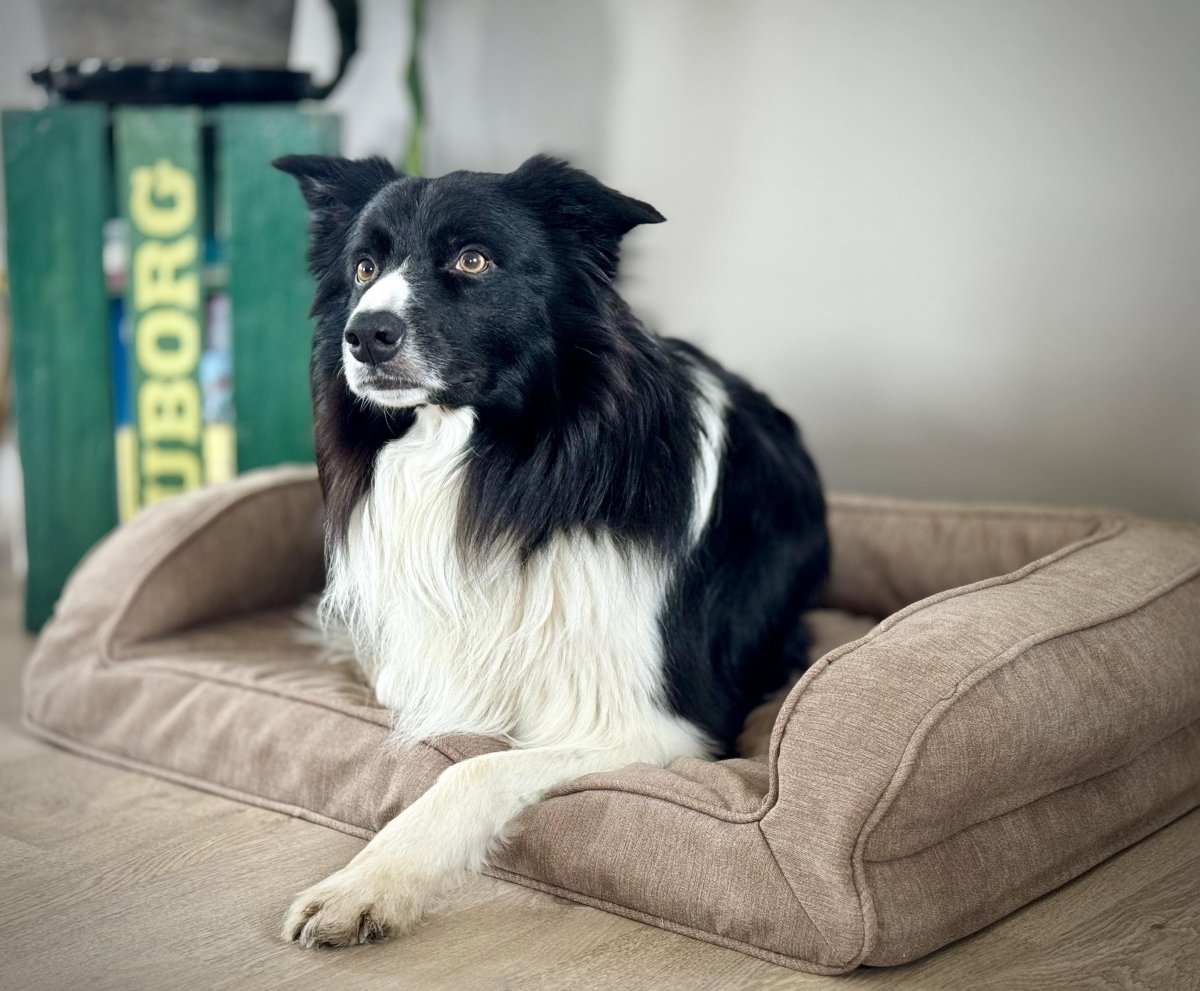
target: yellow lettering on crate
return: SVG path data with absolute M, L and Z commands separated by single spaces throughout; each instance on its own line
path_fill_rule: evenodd
M 183 449 L 151 446 L 143 448 L 141 462 L 144 504 L 150 504 L 198 487 L 202 478 L 201 465 L 198 457 L 194 452 Z
M 194 310 L 199 304 L 199 279 L 196 271 L 197 241 L 196 236 L 184 236 L 173 242 L 145 241 L 134 252 L 133 267 L 134 307 L 138 312 L 158 306 L 176 306 Z
M 148 237 L 169 239 L 188 231 L 196 216 L 196 193 L 194 176 L 188 171 L 162 158 L 152 166 L 143 166 L 131 170 L 129 212 L 134 225 Z
M 138 364 L 147 377 L 172 377 L 191 374 L 195 369 L 201 350 L 201 335 L 199 325 L 195 317 L 189 313 L 171 308 L 150 311 L 138 320 L 135 331 L 135 351 Z
M 199 443 L 201 438 L 201 398 L 199 388 L 194 380 L 187 379 L 165 380 L 145 379 L 138 391 L 138 417 L 143 442 L 171 441 L 192 445 Z
M 141 241 L 134 250 L 131 267 L 132 304 L 134 313 L 134 351 L 139 373 L 136 399 L 142 504 L 150 504 L 199 486 L 203 482 L 202 439 L 202 399 L 196 375 L 202 348 L 202 332 L 199 318 L 200 296 L 197 235 L 193 232 L 197 214 L 197 195 L 194 175 L 164 159 L 130 171 L 129 215 Z

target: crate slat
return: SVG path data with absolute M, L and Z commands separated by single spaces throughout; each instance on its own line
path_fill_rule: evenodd
M 108 204 L 107 112 L 103 106 L 79 104 L 34 111 L 6 111 L 2 117 L 12 323 L 15 406 L 24 479 L 26 530 L 29 553 L 25 619 L 28 630 L 37 630 L 47 619 L 70 571 L 87 550 L 115 524 L 117 518 L 112 404 L 109 389 L 109 318 L 102 263 L 103 226 Z
M 338 118 L 328 113 L 264 106 L 232 106 L 215 111 L 219 207 L 216 221 L 227 248 L 233 333 L 233 382 L 237 437 L 237 464 L 239 472 L 286 461 L 310 461 L 314 458 L 308 369 L 312 327 L 307 314 L 314 288 L 305 267 L 306 211 L 293 179 L 271 168 L 271 159 L 287 154 L 335 153 L 339 143 Z
M 122 505 L 144 506 L 199 487 L 204 481 L 202 398 L 199 369 L 204 340 L 204 314 L 201 278 L 205 258 L 204 197 L 200 110 L 191 107 L 117 109 L 113 114 L 116 187 L 119 212 L 128 226 L 129 268 L 125 296 L 126 314 L 132 325 L 132 412 L 136 442 L 136 470 L 123 465 L 121 478 L 136 478 L 136 498 L 122 498 Z

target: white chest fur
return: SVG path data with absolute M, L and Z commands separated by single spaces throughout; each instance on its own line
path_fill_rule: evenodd
M 705 748 L 695 728 L 667 712 L 663 699 L 662 645 L 658 619 L 669 576 L 649 556 L 619 551 L 608 538 L 573 534 L 559 536 L 522 567 L 513 551 L 501 548 L 485 560 L 464 564 L 454 543 L 463 462 L 474 423 L 473 410 L 423 407 L 408 434 L 379 451 L 371 489 L 354 512 L 345 544 L 333 554 L 323 613 L 348 628 L 361 666 L 381 702 L 394 711 L 396 734 L 406 741 L 459 732 L 501 736 L 523 746 L 564 742 L 601 745 L 633 737 L 653 741 L 668 755 L 702 754 Z

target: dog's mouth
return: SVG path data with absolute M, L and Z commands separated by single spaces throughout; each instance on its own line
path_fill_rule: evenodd
M 366 402 L 386 409 L 411 409 L 426 405 L 433 401 L 433 390 L 426 386 L 398 380 L 375 382 L 352 388 L 352 392 Z
M 364 401 L 384 408 L 412 408 L 428 404 L 435 390 L 440 387 L 440 382 L 390 369 L 386 366 L 371 366 L 356 362 L 347 362 L 345 369 L 347 385 L 352 393 Z
M 376 368 L 371 368 L 364 374 L 360 373 L 357 377 L 356 387 L 357 391 L 370 392 L 384 392 L 423 389 L 428 389 L 428 383 L 420 382 L 413 378 L 401 376 Z

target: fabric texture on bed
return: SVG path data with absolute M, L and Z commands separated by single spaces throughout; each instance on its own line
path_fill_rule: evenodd
M 685 758 L 664 769 L 638 765 L 573 781 L 526 813 L 522 831 L 491 868 L 494 875 L 819 974 L 910 960 L 999 919 L 1200 804 L 1200 530 L 1104 512 L 836 497 L 830 503 L 834 571 L 822 607 L 811 614 L 818 660 L 793 687 L 751 714 L 740 759 L 711 763 Z M 460 736 L 404 748 L 388 742 L 388 718 L 348 667 L 324 662 L 300 633 L 296 605 L 321 588 L 320 494 L 311 467 L 268 470 L 156 506 L 110 536 L 77 569 L 29 664 L 24 685 L 26 723 L 33 731 L 71 749 L 367 837 L 420 795 L 451 762 L 501 747 L 495 740 Z

